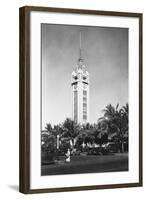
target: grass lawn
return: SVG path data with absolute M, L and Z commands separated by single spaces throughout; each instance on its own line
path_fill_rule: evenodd
M 128 154 L 127 154 L 123 153 L 125 154 L 106 155 L 102 156 L 94 155 L 89 155 L 71 156 L 71 161 L 70 163 L 66 163 L 65 160 L 65 156 L 61 156 L 59 157 L 59 161 L 54 164 L 47 165 L 43 165 L 41 168 L 41 174 L 44 175 L 50 175 L 73 174 L 88 173 L 107 172 L 126 171 L 128 171 Z

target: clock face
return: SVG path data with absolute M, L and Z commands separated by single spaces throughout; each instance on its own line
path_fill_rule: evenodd
M 74 78 L 76 81 L 78 77 L 76 76 Z

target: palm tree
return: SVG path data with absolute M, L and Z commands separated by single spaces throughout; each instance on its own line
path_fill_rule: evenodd
M 96 136 L 95 134 L 95 141 L 100 145 L 105 144 L 103 143 L 107 143 L 107 141 L 109 130 L 108 131 L 109 127 L 109 119 L 108 121 L 107 117 L 102 117 L 98 119 L 97 128 L 95 132 Z
M 122 150 L 123 153 L 124 149 L 124 142 L 126 139 L 128 143 L 128 130 L 129 128 L 128 123 L 129 119 L 128 121 L 129 116 L 128 118 L 129 111 L 129 107 L 127 102 L 126 105 L 121 108 L 121 136 Z
M 47 123 L 45 128 L 48 132 L 52 132 L 52 127 L 51 123 Z
M 57 137 L 57 135 L 61 136 L 63 132 L 63 128 L 61 124 L 57 124 L 59 125 L 54 125 L 53 131 L 54 135 L 56 135 Z
M 104 117 L 108 119 L 109 120 L 114 118 L 116 113 L 118 109 L 119 104 L 117 104 L 116 109 L 114 108 L 115 107 L 110 104 L 108 104 L 103 111 L 104 113 Z
M 121 148 L 123 153 L 124 151 L 124 142 L 125 134 L 127 134 L 128 128 L 128 103 L 120 109 L 119 108 L 119 104 L 116 105 L 116 108 L 110 104 L 106 106 L 107 107 L 103 110 L 104 114 L 105 121 L 107 122 L 108 126 L 108 134 L 111 134 L 115 132 L 119 142 L 121 143 Z M 115 133 L 114 136 L 115 138 Z
M 81 127 L 72 120 L 68 118 L 64 121 L 63 126 L 64 131 L 63 136 L 65 137 L 69 137 L 72 141 L 73 143 L 74 137 L 75 139 L 77 135 L 78 135 L 81 128 Z
M 129 110 L 129 106 L 127 102 L 126 105 L 122 107 L 123 111 L 124 114 L 128 116 Z

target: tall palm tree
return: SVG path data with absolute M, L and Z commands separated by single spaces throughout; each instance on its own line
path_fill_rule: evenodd
M 52 127 L 51 123 L 47 123 L 45 128 L 48 132 L 52 132 Z
M 65 128 L 64 136 L 67 137 L 71 137 L 69 138 L 73 139 L 78 135 L 80 130 L 80 126 L 77 124 L 72 120 L 68 118 L 64 121 L 63 126 L 64 130 Z
M 121 108 L 121 124 L 122 128 L 121 132 L 122 132 L 121 136 L 122 144 L 122 152 L 124 149 L 124 143 L 125 139 L 126 139 L 128 143 L 128 134 L 129 130 L 128 132 L 129 126 L 128 127 L 129 115 L 129 106 L 127 102 L 126 105 Z
M 124 144 L 125 132 L 127 135 L 128 125 L 128 103 L 120 109 L 119 108 L 119 104 L 117 104 L 115 108 L 111 104 L 107 105 L 105 109 L 103 110 L 104 114 L 104 118 L 106 119 L 108 126 L 108 134 L 113 134 L 111 133 L 116 132 L 117 137 L 121 144 L 121 148 L 123 153 L 124 151 Z
M 126 105 L 122 107 L 123 111 L 125 114 L 126 115 L 128 116 L 129 110 L 129 106 L 127 102 Z

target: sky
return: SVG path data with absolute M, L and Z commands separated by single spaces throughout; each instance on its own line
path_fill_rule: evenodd
M 71 74 L 77 65 L 77 61 L 79 57 L 79 48 L 80 44 L 79 40 L 81 31 L 82 39 L 82 55 L 86 69 L 89 73 L 90 79 L 89 89 L 90 87 L 90 123 L 96 123 L 99 117 L 103 117 L 103 110 L 107 104 L 111 104 L 115 107 L 118 102 L 121 107 L 128 102 L 128 29 L 124 28 L 100 27 L 82 26 L 60 25 L 42 24 L 41 31 L 41 36 L 42 60 L 41 64 L 42 74 L 42 129 L 45 128 L 46 123 L 50 123 L 53 125 L 63 122 L 67 117 L 72 118 L 72 99 L 71 78 Z

